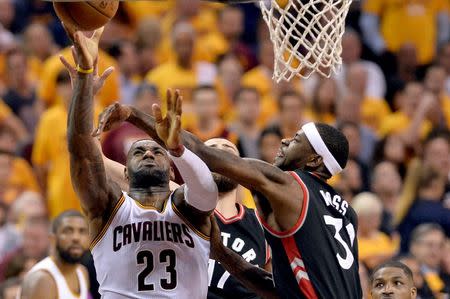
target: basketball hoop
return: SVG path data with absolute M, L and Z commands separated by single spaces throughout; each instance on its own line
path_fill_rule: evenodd
M 282 80 L 289 81 L 295 76 L 307 78 L 316 72 L 328 78 L 333 72 L 337 72 L 342 62 L 341 55 L 342 49 L 341 42 L 345 27 L 345 19 L 352 0 L 261 0 L 259 4 L 265 21 L 269 29 L 271 41 L 273 42 L 275 60 L 274 65 L 273 79 L 278 83 Z

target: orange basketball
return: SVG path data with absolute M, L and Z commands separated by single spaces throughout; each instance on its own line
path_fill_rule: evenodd
M 74 2 L 53 2 L 53 4 L 55 11 L 58 16 L 64 23 L 72 25 L 82 31 L 89 31 L 94 30 L 103 26 L 114 17 L 119 5 L 119 0 L 90 0 L 92 1 Z

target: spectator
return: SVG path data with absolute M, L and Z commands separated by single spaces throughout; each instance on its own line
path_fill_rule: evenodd
M 237 147 L 243 157 L 255 158 L 259 157 L 258 139 L 260 135 L 260 128 L 257 123 L 260 112 L 260 97 L 256 89 L 250 88 L 242 88 L 237 92 L 234 100 L 234 104 L 237 114 L 236 119 L 230 126 L 230 131 L 238 136 Z
M 420 265 L 419 262 L 414 256 L 409 255 L 407 256 L 403 256 L 397 260 L 401 262 L 410 268 L 413 275 L 413 279 L 414 285 L 417 289 L 417 298 L 420 299 L 434 298 L 434 296 L 423 275 L 421 271 Z
M 200 44 L 207 48 L 208 61 L 213 63 L 217 62 L 219 57 L 227 53 L 232 53 L 238 57 L 242 66 L 243 66 L 244 70 L 248 70 L 255 66 L 255 60 L 249 48 L 239 40 L 244 30 L 243 17 L 243 13 L 239 7 L 233 6 L 225 6 L 218 12 L 218 31 L 213 31 L 199 40 Z
M 43 24 L 39 23 L 32 23 L 25 29 L 24 34 L 24 46 L 28 59 L 29 70 L 32 78 L 36 81 L 40 81 L 39 80 L 41 73 L 43 62 L 57 52 L 58 48 L 55 44 L 52 36 L 49 30 Z
M 140 139 L 144 139 L 148 138 L 148 135 L 139 129 L 127 122 L 125 122 L 120 127 L 109 132 L 105 137 L 102 143 L 103 152 L 106 157 L 110 159 L 125 165 L 126 163 L 127 154 L 133 142 Z M 148 82 L 144 82 L 138 86 L 133 103 L 134 106 L 140 110 L 148 114 L 152 113 L 151 108 L 153 104 L 159 103 L 158 96 L 158 92 L 155 86 L 147 83 Z
M 1 149 L 6 150 L 15 151 L 16 149 L 17 142 L 24 142 L 29 139 L 29 135 L 26 128 L 21 120 L 17 116 L 13 114 L 10 108 L 0 98 L 0 126 L 2 129 L 9 130 L 14 138 L 10 140 L 12 141 L 7 146 L 5 143 L 1 143 L 0 146 Z
M 335 108 L 339 98 L 340 92 L 336 83 L 334 79 L 321 78 L 315 87 L 312 96 L 310 109 L 308 109 L 307 117 L 317 122 L 323 122 L 331 125 L 335 123 Z
M 214 87 L 205 85 L 207 86 L 200 86 L 193 90 L 192 95 L 193 108 L 196 118 L 192 125 L 186 127 L 188 131 L 190 131 L 202 140 L 205 141 L 212 138 L 225 138 L 236 144 L 237 136 L 229 131 L 220 117 L 219 104 L 219 97 L 217 91 Z
M 372 193 L 361 193 L 354 197 L 351 204 L 358 216 L 358 244 L 359 258 L 364 265 L 370 270 L 372 270 L 378 265 L 392 258 L 397 253 L 398 247 L 398 240 L 392 239 L 387 235 L 380 231 L 381 220 L 383 207 L 382 203 L 378 197 Z
M 162 35 L 159 20 L 151 18 L 140 21 L 138 26 L 136 34 L 136 49 L 138 57 L 139 63 L 138 65 L 139 69 L 139 74 L 141 78 L 144 78 L 147 73 L 158 65 L 162 62 L 162 57 L 160 46 Z M 128 1 L 126 5 L 129 5 Z
M 443 293 L 450 292 L 449 285 L 444 284 L 449 281 L 445 274 L 440 272 L 441 271 L 440 266 L 443 256 L 445 243 L 445 235 L 442 229 L 439 225 L 430 223 L 424 223 L 415 228 L 411 235 L 410 250 L 411 254 L 420 262 L 421 270 L 427 283 L 437 298 Z
M 24 274 L 24 270 L 28 267 L 33 266 L 30 264 L 36 263 L 48 254 L 49 243 L 48 230 L 48 223 L 44 222 L 33 223 L 35 222 L 29 222 L 25 224 L 23 232 L 23 242 L 21 247 L 7 255 L 0 263 L 0 281 L 3 281 L 7 272 L 10 271 L 10 275 L 12 275 L 10 267 L 17 264 L 18 268 L 14 269 L 15 274 Z M 27 259 L 31 261 L 31 263 L 26 263 Z
M 120 101 L 125 104 L 131 104 L 135 95 L 137 87 L 137 79 L 139 64 L 137 52 L 134 44 L 129 41 L 123 40 L 114 43 L 109 49 L 108 53 L 117 61 L 118 66 L 120 70 L 120 74 L 119 78 L 120 82 L 120 89 L 121 93 L 120 97 Z
M 173 47 L 176 53 L 176 59 L 162 64 L 148 73 L 146 79 L 151 83 L 155 84 L 159 91 L 161 99 L 165 98 L 165 93 L 168 88 L 179 89 L 183 97 L 183 115 L 182 120 L 183 126 L 190 126 L 195 118 L 193 109 L 192 94 L 196 86 L 203 85 L 214 85 L 216 78 L 216 69 L 214 65 L 203 62 L 195 62 L 193 59 L 193 52 L 196 41 L 196 35 L 192 26 L 186 22 L 179 22 L 174 27 L 171 35 Z M 164 110 L 167 108 L 163 106 L 162 109 Z
M 429 91 L 435 96 L 435 100 L 433 105 L 432 105 L 428 115 L 428 119 L 432 122 L 433 128 L 450 128 L 450 97 L 446 94 L 445 85 L 446 76 L 446 72 L 444 67 L 437 65 L 435 65 L 428 68 L 424 80 L 424 84 L 425 88 Z
M 261 133 L 258 143 L 259 145 L 260 159 L 268 163 L 272 164 L 276 155 L 279 150 L 280 144 L 283 136 L 279 128 L 275 126 L 271 126 L 264 129 Z
M 5 203 L 0 203 L 0 261 L 2 261 L 7 254 L 16 249 L 19 245 L 21 238 L 19 231 L 17 230 L 15 226 L 7 222 L 7 219 L 9 211 L 8 207 Z
M 445 85 L 445 90 L 447 95 L 450 96 L 450 41 L 449 41 L 441 47 L 439 51 L 438 61 L 440 66 L 442 66 L 445 70 L 446 74 Z
M 396 52 L 405 42 L 411 42 L 417 48 L 418 54 L 418 60 L 421 65 L 429 64 L 434 59 L 436 46 L 449 40 L 450 37 L 448 9 L 444 1 L 434 0 L 413 3 L 405 2 L 400 3 L 381 0 L 368 0 L 363 5 L 360 23 L 364 40 L 371 49 L 377 55 L 381 55 L 384 51 Z
M 336 118 L 338 128 L 341 124 L 347 122 L 354 123 L 358 127 L 360 139 L 360 146 L 359 151 L 356 155 L 360 161 L 366 165 L 370 165 L 372 161 L 374 149 L 378 139 L 374 132 L 370 128 L 365 125 L 361 124 L 361 104 L 360 99 L 356 95 L 350 94 L 346 94 L 342 99 L 338 101 L 336 108 Z
M 348 26 L 345 30 L 342 40 L 342 57 L 343 63 L 342 70 L 336 76 L 337 81 L 344 85 L 345 79 L 349 66 L 355 63 L 361 64 L 367 74 L 366 84 L 364 88 L 364 94 L 368 97 L 374 99 L 383 99 L 386 92 L 386 80 L 380 67 L 376 64 L 370 61 L 361 59 L 361 55 L 362 47 L 360 37 L 358 33 L 353 29 Z
M 397 211 L 399 198 L 402 186 L 402 179 L 396 167 L 392 162 L 382 161 L 375 166 L 371 177 L 371 191 L 380 198 L 383 205 L 383 209 L 382 220 L 380 230 L 388 235 L 392 234 L 394 229 L 393 218 Z
M 363 63 L 353 63 L 347 67 L 346 79 L 345 83 L 346 91 L 356 97 L 358 97 L 361 104 L 361 121 L 375 132 L 379 132 L 380 126 L 390 111 L 389 107 L 383 98 L 377 98 L 371 97 L 366 94 L 366 88 L 368 80 L 368 72 Z
M 35 87 L 28 77 L 28 68 L 27 59 L 24 52 L 20 50 L 12 50 L 7 53 L 5 58 L 6 70 L 8 75 L 6 83 L 7 88 L 4 95 L 2 97 L 5 103 L 10 107 L 14 114 L 20 118 L 29 132 L 33 133 L 33 132 L 41 111 L 38 101 L 36 100 Z
M 56 90 L 60 104 L 53 107 L 45 111 L 42 115 L 37 128 L 35 141 L 32 154 L 32 160 L 37 172 L 41 187 L 46 196 L 50 219 L 67 209 L 80 209 L 79 201 L 73 189 L 70 178 L 69 159 L 66 136 L 67 130 L 67 112 L 72 96 L 71 80 L 68 72 L 64 70 L 58 74 L 56 81 Z
M 444 197 L 448 189 L 448 175 L 450 172 L 450 147 L 448 134 L 431 134 L 424 144 L 422 163 L 415 167 L 410 168 L 411 174 L 415 176 L 415 180 L 409 180 L 408 183 L 414 190 L 412 194 L 403 196 L 401 206 L 398 217 L 399 227 L 399 231 L 402 236 L 402 247 L 405 251 L 411 233 L 416 226 L 425 223 L 432 222 L 441 225 L 446 233 L 450 235 L 450 210 L 444 206 Z
M 238 57 L 233 54 L 226 54 L 219 59 L 217 63 L 218 68 L 217 89 L 220 95 L 221 101 L 221 115 L 225 117 L 225 119 L 229 119 L 233 120 L 235 111 L 229 107 L 232 107 L 236 94 L 241 90 L 241 79 L 243 72 L 242 67 L 238 59 Z
M 283 138 L 287 138 L 295 135 L 298 130 L 303 124 L 307 122 L 307 119 L 305 115 L 305 99 L 301 94 L 294 91 L 289 91 L 280 95 L 278 102 L 279 117 L 275 123 L 274 126 L 278 128 L 282 134 Z
M 337 181 L 331 181 L 330 184 L 334 185 L 336 184 L 337 189 L 341 191 L 342 190 L 344 194 L 346 200 L 351 204 L 354 196 L 364 190 L 364 183 L 363 179 L 362 170 L 358 162 L 350 158 L 347 163 L 346 168 L 341 172 L 339 177 L 338 177 Z

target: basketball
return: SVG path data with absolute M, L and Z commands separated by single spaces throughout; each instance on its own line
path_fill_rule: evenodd
M 54 2 L 53 5 L 57 15 L 65 24 L 69 24 L 82 31 L 91 31 L 103 26 L 113 18 L 118 8 L 119 4 L 119 0 L 90 0 L 92 1 L 76 2 Z

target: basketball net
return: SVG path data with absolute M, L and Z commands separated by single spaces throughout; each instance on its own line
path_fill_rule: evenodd
M 341 55 L 342 49 L 341 42 L 345 27 L 345 19 L 352 0 L 260 0 L 260 6 L 263 17 L 269 29 L 270 37 L 274 47 L 274 67 L 273 78 L 277 83 L 282 80 L 289 81 L 295 76 L 307 78 L 316 72 L 328 78 L 333 72 L 337 72 L 342 62 Z

